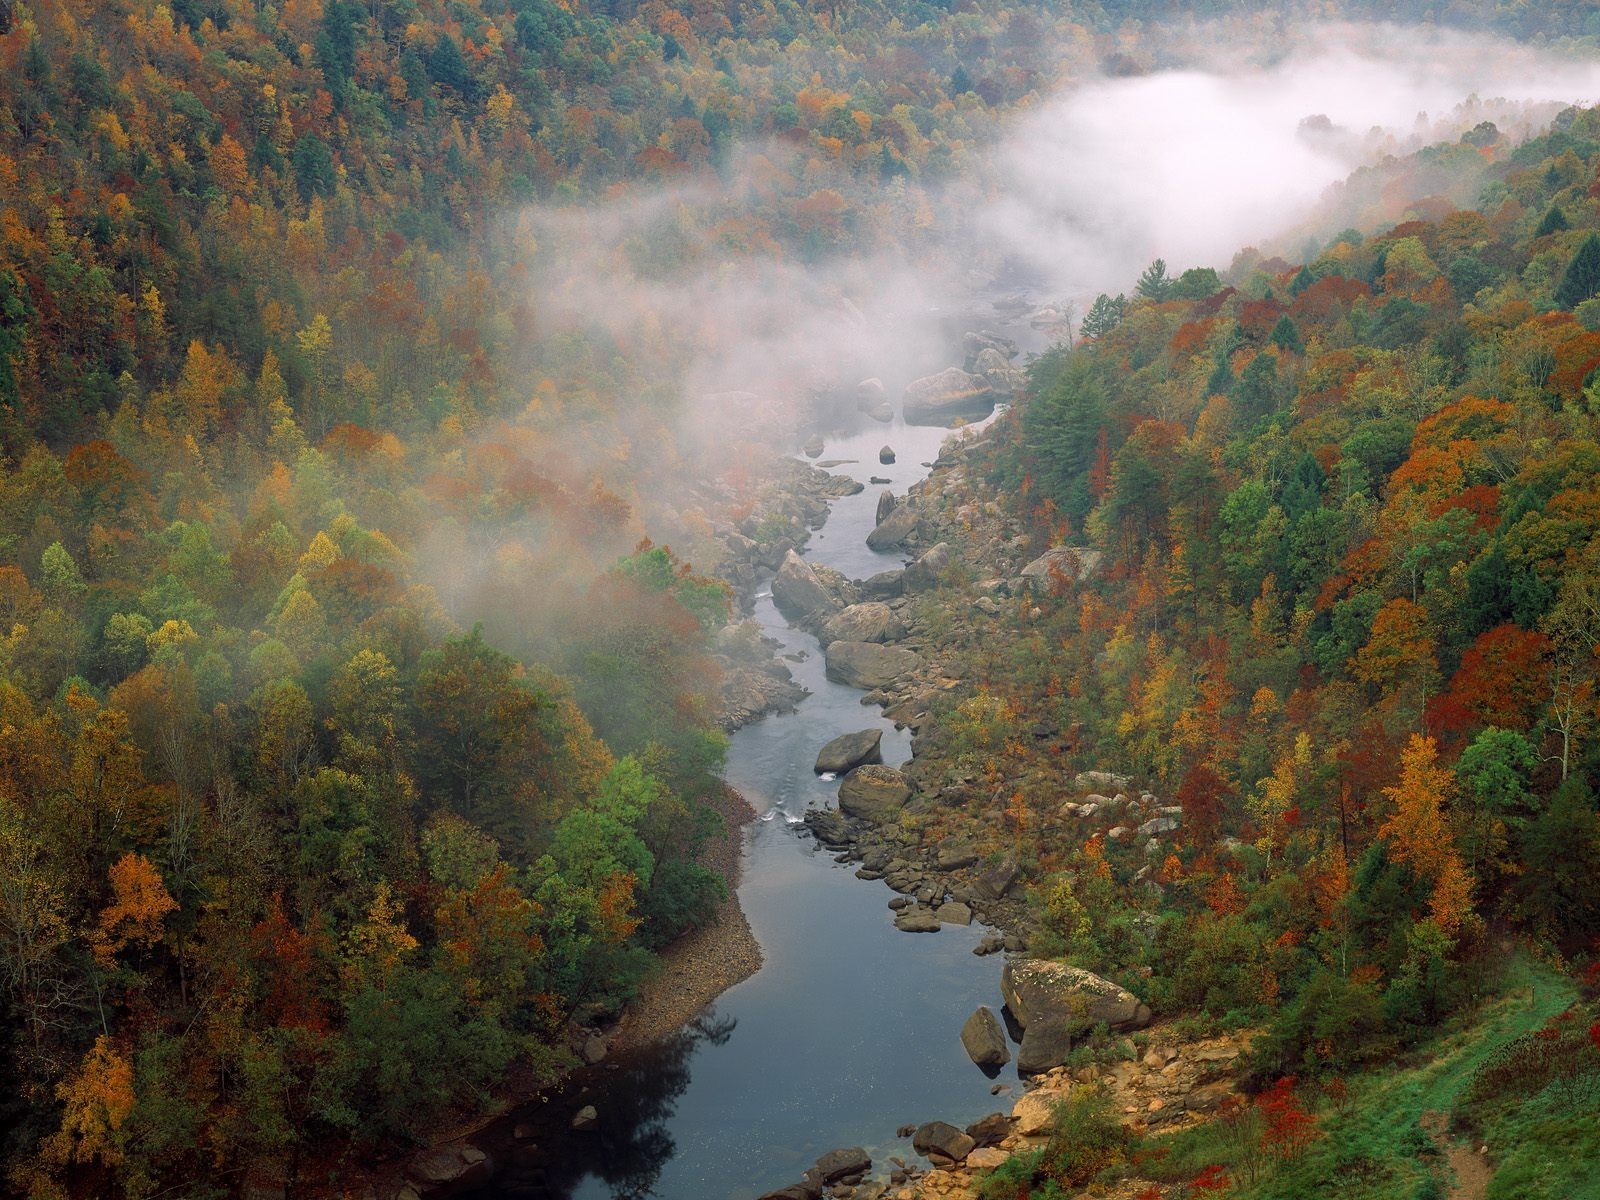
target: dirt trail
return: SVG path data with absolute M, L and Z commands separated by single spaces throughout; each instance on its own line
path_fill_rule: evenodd
M 1447 1134 L 1447 1121 L 1444 1115 L 1436 1111 L 1429 1111 L 1422 1116 L 1421 1125 L 1432 1137 L 1453 1172 L 1455 1182 L 1450 1194 L 1450 1200 L 1485 1200 L 1489 1184 L 1493 1176 L 1493 1169 L 1482 1154 L 1471 1146 L 1452 1140 Z

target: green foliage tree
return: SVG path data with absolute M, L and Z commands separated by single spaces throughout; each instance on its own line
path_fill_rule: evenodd
M 1570 309 L 1600 293 L 1600 236 L 1590 232 L 1568 263 L 1556 288 L 1554 299 L 1560 307 Z

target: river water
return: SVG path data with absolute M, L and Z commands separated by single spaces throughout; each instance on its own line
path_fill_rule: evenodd
M 764 966 L 676 1036 L 582 1072 L 536 1112 L 518 1115 L 538 1126 L 534 1146 L 509 1142 L 509 1120 L 487 1144 L 500 1164 L 490 1195 L 592 1200 L 650 1196 L 668 1200 L 744 1200 L 795 1181 L 823 1152 L 862 1144 L 884 1172 L 891 1154 L 914 1161 L 909 1139 L 896 1138 L 897 1127 L 941 1118 L 961 1125 L 1011 1105 L 1010 1096 L 990 1094 L 993 1083 L 1016 1089 L 1014 1066 L 993 1081 L 970 1062 L 958 1041 L 961 1024 L 980 1003 L 999 1009 L 999 958 L 972 955 L 984 928 L 947 926 L 934 935 L 896 931 L 884 883 L 859 881 L 808 836 L 799 820 L 808 807 L 834 805 L 838 782 L 817 777 L 812 769 L 819 746 L 841 733 L 881 727 L 884 762 L 895 766 L 910 758 L 909 736 L 860 702 L 861 691 L 828 681 L 816 639 L 788 626 L 763 586 L 753 616 L 792 660 L 793 675 L 812 693 L 794 713 L 766 718 L 732 735 L 726 774 L 759 814 L 748 831 L 739 899 L 764 954 Z M 948 430 L 860 420 L 859 426 L 830 435 L 820 461 L 847 460 L 829 469 L 858 479 L 887 478 L 898 497 L 926 474 Z M 903 564 L 904 554 L 874 552 L 865 545 L 882 485 L 868 485 L 861 494 L 839 499 L 804 553 L 857 579 Z M 587 1103 L 600 1112 L 600 1129 L 582 1135 L 566 1128 L 573 1112 Z M 877 451 L 886 443 L 897 451 L 894 465 L 880 464 Z

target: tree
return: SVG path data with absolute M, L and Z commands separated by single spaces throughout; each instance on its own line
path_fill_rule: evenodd
M 419 744 L 418 773 L 424 786 L 508 846 L 525 846 L 535 831 L 527 804 L 530 760 L 545 751 L 536 719 L 549 702 L 525 681 L 521 667 L 507 655 L 486 645 L 479 627 L 464 637 L 451 638 L 421 659 L 413 695 Z
M 1080 325 L 1080 335 L 1085 338 L 1098 339 L 1111 332 L 1122 320 L 1126 310 L 1126 297 L 1120 294 L 1114 299 L 1102 292 L 1096 298 Z
M 1600 235 L 1590 233 L 1570 260 L 1555 291 L 1555 301 L 1562 308 L 1570 309 L 1600 293 Z
M 1141 297 L 1158 303 L 1168 299 L 1174 281 L 1168 276 L 1166 262 L 1158 257 L 1141 274 L 1136 285 L 1136 290 Z
M 1547 209 L 1535 230 L 1534 237 L 1540 238 L 1569 229 L 1570 225 L 1562 209 L 1553 202 Z
M 1302 354 L 1305 348 L 1298 328 L 1288 314 L 1283 314 L 1278 319 L 1269 336 L 1270 343 L 1289 353 Z
M 1462 865 L 1444 818 L 1446 805 L 1456 786 L 1453 772 L 1437 764 L 1437 746 L 1433 739 L 1414 734 L 1402 754 L 1400 781 L 1383 792 L 1394 808 L 1378 832 L 1392 860 L 1410 868 L 1419 878 L 1433 887 L 1429 905 L 1436 925 L 1447 935 L 1453 934 L 1470 911 L 1471 879 Z
M 166 888 L 159 872 L 149 860 L 138 854 L 126 853 L 108 871 L 113 894 L 111 902 L 100 914 L 90 941 L 97 961 L 108 968 L 116 955 L 133 941 L 151 947 L 164 937 L 164 918 L 178 907 Z
M 1539 761 L 1535 748 L 1526 737 L 1515 731 L 1492 726 L 1480 732 L 1463 751 L 1455 769 L 1463 800 L 1459 833 L 1469 867 L 1474 871 L 1506 850 L 1513 835 L 1525 826 L 1533 799 L 1528 783 Z

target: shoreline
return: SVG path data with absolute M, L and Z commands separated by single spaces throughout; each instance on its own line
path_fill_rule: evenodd
M 643 985 L 607 1038 L 608 1054 L 643 1046 L 676 1032 L 728 990 L 754 975 L 765 959 L 739 901 L 738 889 L 743 873 L 747 828 L 757 815 L 747 800 L 731 786 L 724 785 L 721 803 L 712 805 L 724 819 L 724 831 L 709 842 L 699 861 L 716 872 L 728 887 L 728 897 L 711 921 L 674 941 L 660 952 L 660 966 Z

